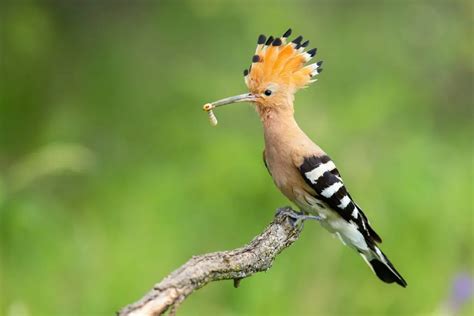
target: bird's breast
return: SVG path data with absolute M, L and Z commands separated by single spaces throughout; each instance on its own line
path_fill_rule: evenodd
M 297 192 L 309 189 L 307 185 L 298 170 L 294 165 L 292 160 L 291 153 L 280 149 L 277 147 L 267 146 L 265 150 L 266 161 L 274 182 L 277 187 L 287 198 L 296 203 L 297 203 Z

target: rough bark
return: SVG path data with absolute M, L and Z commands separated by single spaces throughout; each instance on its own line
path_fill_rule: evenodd
M 200 288 L 213 281 L 234 279 L 234 287 L 238 287 L 240 280 L 259 272 L 268 270 L 279 253 L 297 240 L 302 229 L 302 225 L 296 225 L 291 215 L 295 213 L 290 207 L 278 209 L 273 220 L 260 235 L 256 236 L 249 244 L 237 249 L 194 256 L 187 262 L 158 283 L 138 301 L 123 308 L 118 312 L 118 316 L 151 316 L 162 315 L 170 309 L 170 315 L 174 315 L 178 307 L 185 298 Z

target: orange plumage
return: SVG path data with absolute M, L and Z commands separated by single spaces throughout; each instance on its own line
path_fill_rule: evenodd
M 245 72 L 245 82 L 250 91 L 256 93 L 262 93 L 269 85 L 276 84 L 281 87 L 282 86 L 293 93 L 306 86 L 310 83 L 316 81 L 313 77 L 322 71 L 320 67 L 322 62 L 316 63 L 304 66 L 316 53 L 316 49 L 305 52 L 304 50 L 308 42 L 301 44 L 302 38 L 301 36 L 291 42 L 287 43 L 287 39 L 292 30 L 288 30 L 282 37 L 278 38 L 269 37 L 267 41 L 264 35 L 259 35 L 258 44 L 255 53 L 252 59 L 252 64 L 249 70 Z

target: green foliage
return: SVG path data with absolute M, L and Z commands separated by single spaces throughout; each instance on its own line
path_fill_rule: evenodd
M 213 283 L 189 298 L 179 310 L 184 315 L 437 315 L 449 299 L 454 277 L 464 271 L 472 276 L 473 258 L 472 108 L 473 104 L 472 5 L 465 1 L 291 2 L 209 1 L 183 1 L 97 2 L 66 1 L 10 2 L 1 6 L 0 201 L 0 315 L 108 315 L 138 298 L 157 281 L 195 254 L 239 247 L 265 228 L 277 207 L 288 204 L 274 186 L 261 161 L 263 142 L 259 120 L 250 106 L 239 105 L 216 111 L 221 123 L 217 128 L 210 128 L 201 104 L 245 91 L 241 72 L 250 62 L 258 34 L 282 33 L 290 26 L 317 47 L 325 69 L 318 82 L 296 96 L 296 116 L 304 130 L 329 153 L 337 163 L 347 185 L 384 239 L 383 248 L 409 283 L 407 290 L 379 282 L 359 257 L 313 222 L 307 224 L 300 240 L 279 257 L 270 271 L 244 280 L 237 291 L 230 282 Z M 466 316 L 473 307 L 472 300 L 460 310 Z

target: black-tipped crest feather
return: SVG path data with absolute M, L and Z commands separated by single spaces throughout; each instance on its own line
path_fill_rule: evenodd
M 259 36 L 257 42 L 258 45 L 260 45 L 264 44 L 266 40 L 266 36 L 262 34 L 260 35 Z
M 314 57 L 317 51 L 317 48 L 314 48 L 308 51 L 306 52 L 312 57 Z
M 272 46 L 279 46 L 283 43 L 282 42 L 280 38 L 275 39 L 272 43 Z
M 265 44 L 266 46 L 270 45 L 273 41 L 274 40 L 273 36 L 270 36 L 267 40 Z
M 291 42 L 296 43 L 294 44 L 299 45 L 303 39 L 303 37 L 301 36 L 299 36 Z

